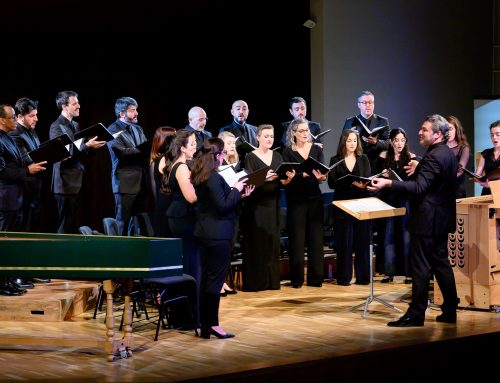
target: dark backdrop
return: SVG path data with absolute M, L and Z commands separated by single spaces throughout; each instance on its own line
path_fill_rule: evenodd
M 288 100 L 298 94 L 310 100 L 309 30 L 302 25 L 309 16 L 309 0 L 289 1 L 283 4 L 260 0 L 246 1 L 205 0 L 137 1 L 76 0 L 70 1 L 28 1 L 3 4 L 1 29 L 6 37 L 3 44 L 1 102 L 14 104 L 17 99 L 24 96 L 39 100 L 39 119 L 37 130 L 42 140 L 48 139 L 48 128 L 59 113 L 55 105 L 55 95 L 62 90 L 75 90 L 79 95 L 81 109 L 78 121 L 83 128 L 100 121 L 107 125 L 115 120 L 113 108 L 117 97 L 132 96 L 139 102 L 139 122 L 150 139 L 158 126 L 165 125 L 181 128 L 186 125 L 188 109 L 195 105 L 203 107 L 210 118 L 206 129 L 214 133 L 231 120 L 230 107 L 235 99 L 245 99 L 251 110 L 249 121 L 254 124 L 267 123 L 276 124 L 289 118 Z M 111 191 L 109 153 L 102 148 L 89 162 L 85 179 L 81 217 L 81 223 L 101 230 L 103 216 L 114 216 L 114 203 Z M 48 232 L 55 230 L 55 207 L 50 191 L 50 174 L 48 174 L 44 195 L 45 213 L 43 218 Z

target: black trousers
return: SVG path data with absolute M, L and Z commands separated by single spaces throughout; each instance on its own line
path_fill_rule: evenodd
M 407 314 L 420 319 L 424 319 L 428 303 L 429 284 L 431 276 L 434 275 L 442 293 L 444 301 L 441 307 L 442 311 L 448 313 L 455 311 L 457 307 L 457 294 L 454 276 L 448 257 L 447 244 L 449 235 L 445 234 L 433 236 L 416 235 L 412 234 L 410 241 L 410 260 L 413 280 L 412 285 L 412 300 Z
M 57 233 L 62 234 L 78 234 L 77 218 L 77 214 L 79 205 L 81 199 L 79 194 L 60 194 L 54 193 L 58 211 Z
M 319 198 L 299 200 L 300 201 L 289 201 L 287 208 L 287 228 L 289 239 L 290 269 L 291 279 L 292 284 L 296 283 L 301 284 L 304 282 L 304 268 L 305 248 L 307 247 L 308 266 L 307 269 L 307 282 L 311 284 L 322 284 L 324 277 L 323 273 L 324 245 L 323 220 L 323 200 L 321 196 Z
M 227 266 L 229 259 L 229 254 L 231 246 L 231 240 L 217 240 L 197 238 L 200 255 L 202 274 L 201 278 L 200 317 L 200 322 L 202 327 L 219 326 L 219 316 L 220 292 L 227 275 Z
M 144 194 L 141 192 L 137 194 L 126 194 L 116 193 L 114 194 L 115 200 L 115 215 L 120 235 L 127 236 L 129 232 L 130 219 L 134 214 L 143 212 L 145 211 Z

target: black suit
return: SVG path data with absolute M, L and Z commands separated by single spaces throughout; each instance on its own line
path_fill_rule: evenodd
M 51 188 L 56 200 L 59 216 L 58 215 L 57 229 L 57 233 L 73 234 L 77 233 L 77 215 L 80 199 L 80 195 L 85 167 L 84 166 L 84 161 L 88 154 L 84 142 L 77 148 L 73 143 L 70 147 L 71 157 L 61 162 L 58 162 L 53 165 L 53 174 Z M 50 126 L 49 136 L 50 140 L 66 133 L 73 142 L 75 139 L 74 134 L 80 130 L 78 124 L 69 120 L 61 114 Z
M 343 130 L 350 129 L 356 130 L 360 136 L 364 154 L 366 154 L 370 161 L 371 168 L 373 171 L 376 167 L 376 162 L 381 152 L 387 150 L 390 144 L 389 135 L 389 127 L 383 131 L 383 133 L 379 134 L 377 142 L 375 145 L 368 144 L 367 139 L 369 135 L 362 125 L 360 120 L 371 130 L 378 127 L 388 126 L 389 122 L 387 118 L 379 115 L 373 114 L 369 119 L 365 119 L 361 114 L 346 119 Z
M 456 227 L 456 206 L 455 197 L 456 171 L 457 165 L 455 156 L 445 143 L 438 143 L 429 147 L 416 169 L 413 180 L 409 181 L 393 181 L 392 190 L 398 192 L 406 192 L 410 194 L 410 215 L 409 230 L 411 235 L 410 244 L 411 248 L 410 261 L 413 275 L 412 298 L 408 312 L 411 317 L 423 320 L 427 306 L 429 283 L 430 279 L 433 273 L 443 294 L 444 301 L 442 308 L 444 313 L 454 313 L 457 306 L 457 294 L 453 272 L 449 262 L 447 249 L 448 233 L 454 232 Z
M 195 156 L 203 146 L 205 141 L 206 140 L 211 137 L 213 137 L 211 133 L 205 130 L 197 130 L 192 127 L 188 124 L 184 129 L 188 131 L 195 131 L 196 145 L 197 143 Z
M 231 189 L 219 173 L 213 172 L 207 181 L 195 187 L 197 198 L 198 215 L 194 233 L 199 247 L 202 272 L 200 291 L 200 316 L 201 326 L 207 328 L 220 325 L 218 316 L 220 297 L 220 292 L 227 274 L 227 267 L 229 260 L 229 254 L 236 225 L 236 209 L 241 198 L 240 193 L 237 189 Z
M 136 213 L 145 211 L 145 190 L 146 192 L 149 153 L 149 149 L 137 147 L 147 141 L 142 129 L 139 125 L 132 124 L 128 125 L 119 119 L 109 126 L 108 130 L 113 134 L 123 131 L 117 138 L 107 143 L 111 158 L 112 164 L 112 187 L 115 198 L 115 214 L 120 235 L 127 235 L 130 218 Z
M 309 129 L 311 134 L 315 136 L 321 132 L 321 127 L 320 123 L 315 122 L 311 121 L 308 121 L 308 123 Z M 288 121 L 286 122 L 282 122 L 281 125 L 282 131 L 283 131 L 281 139 L 281 144 L 284 146 L 286 143 L 286 137 L 287 131 L 289 126 L 292 121 Z M 322 142 L 322 138 L 319 138 L 319 139 L 314 142 Z
M 24 184 L 23 198 L 22 219 L 20 230 L 24 232 L 41 232 L 41 202 L 40 204 L 42 185 L 42 181 L 45 171 L 32 177 L 28 177 Z M 28 164 L 33 162 L 27 153 L 39 147 L 40 143 L 37 133 L 34 129 L 26 128 L 18 123 L 15 130 L 8 134 L 13 138 L 21 153 L 23 159 L 23 163 Z
M 236 138 L 243 137 L 247 142 L 256 147 L 259 145 L 256 137 L 257 133 L 257 127 L 253 125 L 248 124 L 242 125 L 238 124 L 234 119 L 231 124 L 224 127 L 219 130 L 220 133 L 226 131 L 232 133 Z M 243 161 L 246 154 L 244 151 L 239 149 L 241 140 L 237 140 L 236 143 L 236 148 L 238 152 L 241 161 Z
M 23 197 L 23 185 L 28 176 L 28 170 L 22 160 L 22 156 L 13 139 L 4 131 L 0 129 L 0 231 L 18 231 L 20 225 L 18 213 L 22 209 Z

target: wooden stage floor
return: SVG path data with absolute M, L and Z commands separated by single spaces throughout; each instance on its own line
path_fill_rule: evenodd
M 369 294 L 369 286 L 340 286 L 326 282 L 322 288 L 304 287 L 300 289 L 283 286 L 281 290 L 255 293 L 239 292 L 221 299 L 220 319 L 225 330 L 236 334 L 236 338 L 225 340 L 196 338 L 193 331 L 161 330 L 159 342 L 153 342 L 155 325 L 144 320 L 134 320 L 135 351 L 132 358 L 107 362 L 100 345 L 105 330 L 103 312 L 92 320 L 93 310 L 89 310 L 69 321 L 59 322 L 38 322 L 0 321 L 0 337 L 5 341 L 0 346 L 0 382 L 28 381 L 43 382 L 97 382 L 246 381 L 250 382 L 285 381 L 292 382 L 314 379 L 318 382 L 333 381 L 364 381 L 371 378 L 375 381 L 398 379 L 409 382 L 418 377 L 428 378 L 440 371 L 456 372 L 458 378 L 462 372 L 472 373 L 477 378 L 495 376 L 498 366 L 496 352 L 500 335 L 500 314 L 490 311 L 463 310 L 459 312 L 457 325 L 441 324 L 433 320 L 441 312 L 431 305 L 428 311 L 425 326 L 421 328 L 391 328 L 386 326 L 386 322 L 398 318 L 401 314 L 377 302 L 370 303 L 367 318 L 362 320 L 362 308 L 352 312 L 352 307 L 364 302 Z M 375 281 L 375 295 L 394 304 L 405 312 L 411 287 L 400 282 L 384 284 Z M 24 344 L 8 344 L 8 337 L 25 338 Z M 115 325 L 118 326 L 121 313 L 117 309 Z

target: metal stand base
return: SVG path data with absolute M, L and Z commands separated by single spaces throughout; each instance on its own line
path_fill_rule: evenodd
M 374 301 L 378 302 L 386 306 L 399 312 L 403 311 L 392 304 L 380 298 L 374 296 L 374 287 L 373 282 L 374 284 L 373 273 L 373 246 L 374 245 L 370 244 L 370 258 L 371 256 L 370 263 L 370 295 L 366 299 L 365 303 L 362 303 L 353 307 L 350 311 L 353 311 L 363 306 L 364 306 L 364 310 L 362 316 L 363 319 L 365 319 L 367 314 L 369 304 Z

